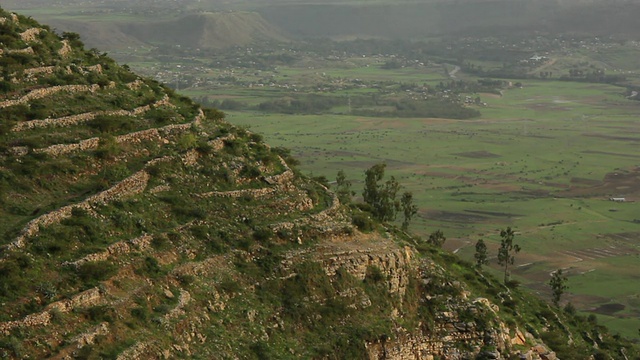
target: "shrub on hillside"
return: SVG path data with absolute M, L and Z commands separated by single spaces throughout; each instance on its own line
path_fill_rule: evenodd
M 88 287 L 94 286 L 98 284 L 98 282 L 103 281 L 109 278 L 115 274 L 118 268 L 113 264 L 109 262 L 105 261 L 99 261 L 95 262 L 87 262 L 77 267 L 77 274 L 80 280 Z

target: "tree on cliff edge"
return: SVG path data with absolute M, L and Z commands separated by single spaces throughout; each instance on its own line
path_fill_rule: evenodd
M 395 220 L 397 212 L 400 210 L 400 202 L 396 198 L 397 194 L 400 189 L 400 185 L 393 176 L 383 184 L 378 183 L 383 179 L 386 164 L 380 163 L 373 166 L 365 171 L 365 187 L 363 193 L 364 202 L 371 206 L 374 217 L 378 220 L 383 222 Z
M 501 242 L 500 247 L 498 251 L 498 263 L 503 266 L 504 272 L 504 283 L 507 284 L 510 278 L 509 265 L 514 265 L 515 256 L 521 249 L 519 245 L 513 243 L 515 236 L 514 231 L 509 227 L 505 228 L 507 229 L 501 230 L 500 234 L 501 238 Z

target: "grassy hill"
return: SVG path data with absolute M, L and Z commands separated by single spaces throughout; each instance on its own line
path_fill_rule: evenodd
M 265 145 L 261 136 L 226 123 L 220 111 L 204 108 L 153 80 L 140 77 L 95 50 L 86 51 L 76 33 L 58 34 L 29 18 L 0 10 L 0 246 L 0 355 L 4 358 L 98 359 L 209 358 L 505 358 L 521 356 L 532 358 L 621 358 L 638 356 L 638 349 L 587 318 L 573 316 L 573 310 L 553 307 L 512 286 L 508 287 L 462 260 L 391 226 L 374 221 L 366 205 L 342 203 L 324 181 L 300 175 L 286 149 Z

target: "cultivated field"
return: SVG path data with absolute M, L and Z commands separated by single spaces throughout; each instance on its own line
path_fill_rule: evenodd
M 470 120 L 369 118 L 341 115 L 310 116 L 229 112 L 228 120 L 264 134 L 269 144 L 290 147 L 302 162 L 302 170 L 333 179 L 337 171 L 343 169 L 359 190 L 364 170 L 376 162 L 387 162 L 389 174 L 393 174 L 414 194 L 420 208 L 419 217 L 411 229 L 424 236 L 437 229 L 442 229 L 448 238 L 445 246 L 467 258 L 472 258 L 474 243 L 482 237 L 495 248 L 499 242 L 498 229 L 510 226 L 518 231 L 517 241 L 524 249 L 517 257 L 515 274 L 526 285 L 545 294 L 550 271 L 561 267 L 569 271 L 569 299 L 582 310 L 592 310 L 601 315 L 603 321 L 628 336 L 637 336 L 640 288 L 637 278 L 640 267 L 640 154 L 637 150 L 640 139 L 640 104 L 623 98 L 620 88 L 607 85 L 566 82 L 525 81 L 522 88 L 505 89 L 503 96 L 481 95 L 487 104 L 480 119 Z M 625 202 L 611 202 L 610 197 L 625 197 Z

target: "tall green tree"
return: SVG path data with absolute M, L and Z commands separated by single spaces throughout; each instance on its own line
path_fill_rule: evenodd
M 563 273 L 563 269 L 558 269 L 552 273 L 552 277 L 548 283 L 552 290 L 552 301 L 555 306 L 558 306 L 560 300 L 566 289 L 568 289 L 567 283 L 568 279 Z
M 374 165 L 365 171 L 365 182 L 363 194 L 363 198 L 364 202 L 372 206 L 379 201 L 379 187 L 378 182 L 381 181 L 384 175 L 386 164 L 382 163 Z
M 386 164 L 380 163 L 373 166 L 365 171 L 365 187 L 363 193 L 364 202 L 368 204 L 372 207 L 373 216 L 380 221 L 394 221 L 397 213 L 400 209 L 400 202 L 396 199 L 400 186 L 396 179 L 392 176 L 389 180 L 381 184 L 384 174 Z
M 476 243 L 475 246 L 475 250 L 474 257 L 476 261 L 476 268 L 480 269 L 483 265 L 487 263 L 487 247 L 483 240 L 479 239 Z
M 346 204 L 351 203 L 351 197 L 355 194 L 351 190 L 351 182 L 346 179 L 346 176 L 343 170 L 339 170 L 337 174 L 336 179 L 336 188 L 337 186 L 336 192 L 339 199 L 341 203 Z
M 521 249 L 519 245 L 513 243 L 515 236 L 514 231 L 509 227 L 505 228 L 507 229 L 501 230 L 500 234 L 501 238 L 501 243 L 500 247 L 498 251 L 498 261 L 499 265 L 503 266 L 504 272 L 504 283 L 507 284 L 509 280 L 510 274 L 509 270 L 509 266 L 514 264 L 515 256 Z
M 402 224 L 402 228 L 404 231 L 408 231 L 409 224 L 415 214 L 417 214 L 418 208 L 413 202 L 413 195 L 411 192 L 405 191 L 402 196 L 401 201 L 401 206 L 404 216 Z

